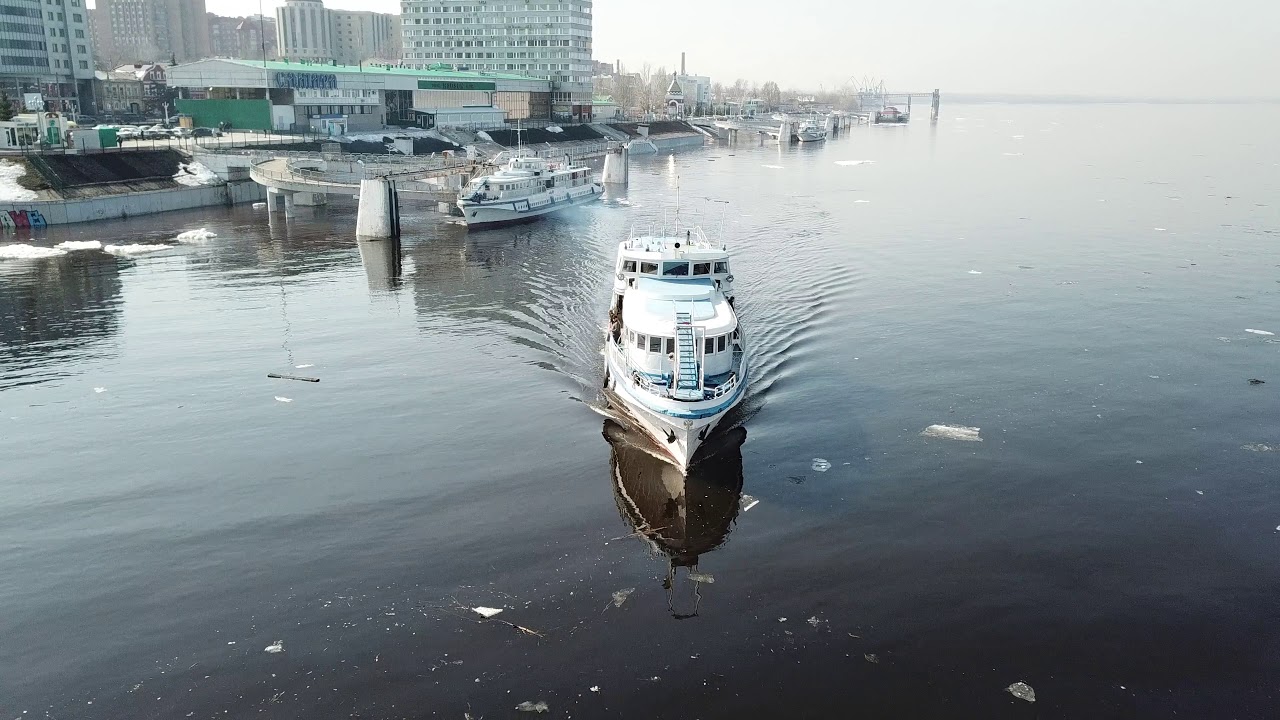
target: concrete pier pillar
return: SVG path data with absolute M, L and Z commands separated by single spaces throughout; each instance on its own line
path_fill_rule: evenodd
M 389 238 L 398 236 L 398 204 L 394 187 L 390 181 L 383 179 L 361 179 L 360 196 L 357 215 L 356 236 L 362 238 Z
M 279 188 L 269 187 L 267 190 L 267 196 L 266 200 L 268 212 L 271 213 L 277 212 L 283 209 L 283 193 Z
M 289 191 L 284 191 L 284 213 L 287 218 L 292 218 L 296 216 L 294 193 Z
M 833 115 L 828 115 L 825 119 L 825 129 L 829 136 L 835 136 L 838 131 L 837 117 Z
M 609 150 L 606 154 L 604 168 L 602 172 L 602 183 L 616 185 L 626 185 L 629 181 L 629 150 L 625 147 L 617 147 Z
M 932 96 L 931 113 L 931 121 L 935 122 L 939 119 L 940 107 L 940 89 L 935 89 Z
M 296 206 L 324 206 L 327 202 L 325 193 L 298 192 L 294 194 L 294 202 Z
M 784 117 L 780 124 L 778 135 L 778 142 L 784 144 L 791 143 L 794 132 L 793 121 L 788 117 Z

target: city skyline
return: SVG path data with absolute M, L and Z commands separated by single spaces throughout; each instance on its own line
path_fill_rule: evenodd
M 772 80 L 785 87 L 809 90 L 834 89 L 853 79 L 883 79 L 891 89 L 918 91 L 937 87 L 952 93 L 1185 99 L 1275 97 L 1264 71 L 1275 61 L 1270 35 L 1280 22 L 1280 5 L 1254 0 L 1231 2 L 1232 9 L 1181 0 L 1121 3 L 1087 0 L 1071 3 L 1016 4 L 1001 0 L 976 0 L 962 5 L 936 0 L 921 0 L 908 6 L 889 4 L 854 5 L 827 0 L 808 3 L 804 14 L 777 10 L 775 4 L 745 0 L 691 4 L 669 0 L 651 0 L 639 15 L 622 2 L 598 0 L 594 4 L 594 59 L 611 63 L 619 59 L 630 70 L 678 66 L 681 51 L 687 52 L 689 70 L 730 85 L 738 77 L 757 84 Z M 399 0 L 328 0 L 325 7 L 400 13 Z M 258 13 L 259 0 L 219 0 L 211 10 L 221 14 L 244 15 Z M 264 0 L 262 10 L 271 16 L 279 2 Z

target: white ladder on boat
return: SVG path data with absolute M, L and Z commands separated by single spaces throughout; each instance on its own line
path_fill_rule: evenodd
M 678 373 L 673 395 L 676 399 L 687 400 L 701 400 L 703 396 L 699 386 L 699 371 L 696 353 L 696 343 L 691 312 L 676 312 L 676 336 Z

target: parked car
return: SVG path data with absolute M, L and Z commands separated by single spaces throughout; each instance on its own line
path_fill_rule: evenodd
M 170 137 L 170 131 L 166 128 L 160 125 L 154 125 L 141 131 L 141 136 L 145 139 L 166 139 Z
M 178 127 L 172 129 L 170 132 L 171 136 L 177 138 L 189 138 L 193 137 L 193 132 L 191 128 Z
M 192 130 L 193 137 L 222 137 L 222 131 L 215 128 L 203 127 L 197 127 Z
M 117 129 L 117 138 L 121 140 L 136 139 L 141 135 L 136 127 L 125 125 L 127 126 L 122 126 Z

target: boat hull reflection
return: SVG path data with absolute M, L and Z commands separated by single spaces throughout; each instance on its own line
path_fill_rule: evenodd
M 715 549 L 725 542 L 737 516 L 743 484 L 742 446 L 747 432 L 741 427 L 717 434 L 709 440 L 699 463 L 683 474 L 666 460 L 663 453 L 647 436 L 610 420 L 605 422 L 604 435 L 612 446 L 611 465 L 615 497 L 620 513 L 633 527 L 636 534 L 647 539 L 656 550 L 670 557 L 673 567 L 695 567 L 702 555 Z

